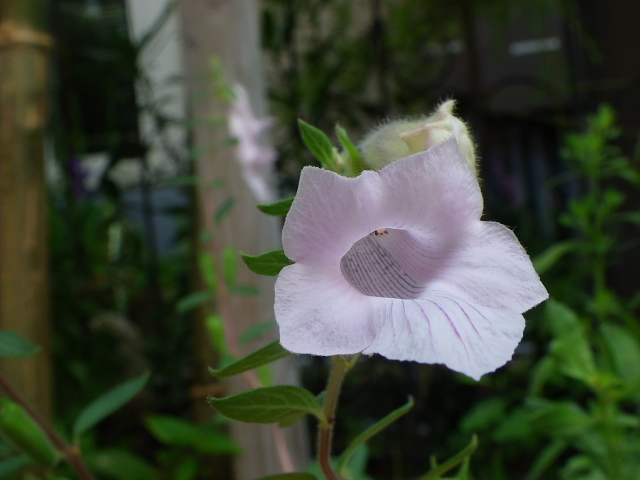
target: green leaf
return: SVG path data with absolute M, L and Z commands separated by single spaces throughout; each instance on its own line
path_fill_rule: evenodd
M 332 143 L 325 133 L 300 119 L 298 121 L 299 128 L 302 138 L 305 144 L 318 160 L 324 168 L 335 172 L 337 167 L 334 157 Z
M 17 456 L 4 460 L 0 461 L 0 478 L 4 478 L 24 468 L 32 463 L 27 456 Z
M 478 403 L 472 407 L 470 411 L 465 414 L 460 423 L 460 428 L 466 432 L 477 432 L 488 429 L 494 426 L 499 420 L 503 419 L 506 411 L 507 403 L 507 399 L 500 397 L 494 397 Z
M 530 399 L 527 403 L 531 410 L 528 417 L 529 422 L 536 431 L 558 438 L 567 437 L 573 437 L 583 432 L 594 424 L 594 420 L 578 405 L 569 401 L 560 401 L 556 402 L 542 399 Z
M 354 439 L 341 456 L 339 463 L 338 470 L 341 475 L 345 477 L 348 463 L 351 458 L 361 445 L 365 444 L 368 441 L 374 436 L 409 411 L 413 407 L 414 403 L 413 398 L 410 396 L 407 403 L 401 407 L 393 411 L 383 418 L 362 432 Z
M 26 456 L 35 463 L 42 466 L 51 467 L 59 461 L 60 456 L 57 450 L 52 443 L 49 437 L 42 428 L 22 406 L 4 397 L 0 397 L 0 434 L 7 444 Z
M 242 259 L 250 270 L 261 275 L 273 276 L 278 275 L 282 268 L 295 263 L 288 258 L 287 258 L 282 249 L 267 252 L 261 255 L 252 256 L 252 255 L 242 254 Z
M 279 474 L 258 478 L 257 480 L 317 480 L 317 477 L 311 474 L 307 473 L 285 473 Z
M 338 124 L 336 124 L 335 129 L 336 134 L 340 142 L 348 154 L 349 155 L 349 159 L 347 163 L 348 168 L 347 172 L 349 176 L 357 176 L 366 168 L 360 152 L 355 145 L 351 142 L 345 129 Z
M 0 331 L 0 357 L 5 357 L 9 358 L 14 357 L 24 357 L 33 355 L 39 351 L 39 347 L 35 346 L 15 332 L 3 330 L 4 331 Z
M 550 346 L 551 355 L 557 362 L 559 370 L 565 375 L 580 380 L 593 387 L 597 384 L 598 378 L 595 362 L 591 348 L 581 323 L 573 311 L 561 303 L 551 299 L 546 302 L 546 315 L 555 337 Z
M 209 369 L 212 374 L 219 377 L 226 377 L 236 375 L 244 372 L 272 362 L 281 358 L 288 356 L 290 352 L 286 350 L 280 345 L 279 341 L 275 341 L 267 345 L 252 353 L 240 360 L 219 370 Z
M 627 386 L 633 391 L 637 390 L 640 386 L 640 346 L 636 338 L 625 329 L 619 326 L 612 324 L 602 324 L 601 329 L 602 335 L 612 361 L 614 369 L 619 377 L 624 380 Z
M 259 210 L 266 214 L 274 216 L 286 216 L 290 209 L 294 199 L 294 196 L 289 198 L 283 199 L 271 204 L 258 204 L 257 207 Z
M 137 456 L 126 450 L 117 448 L 112 448 L 108 449 L 102 449 L 95 453 L 82 455 L 91 469 L 102 476 L 119 480 L 157 480 L 159 476 L 158 472 L 148 463 Z
M 435 467 L 426 474 L 418 478 L 418 480 L 434 480 L 438 479 L 447 472 L 462 463 L 470 457 L 477 447 L 478 443 L 477 436 L 473 435 L 470 443 L 463 449 L 455 455 L 443 463 Z
M 264 321 L 258 323 L 250 327 L 241 334 L 239 340 L 240 344 L 246 344 L 261 337 L 262 335 L 276 327 L 277 323 L 272 317 L 271 319 Z
M 223 201 L 222 203 L 217 209 L 215 213 L 214 220 L 218 226 L 230 212 L 235 204 L 235 198 L 230 197 Z
M 539 254 L 533 259 L 533 264 L 536 271 L 539 275 L 541 275 L 550 269 L 565 255 L 579 248 L 579 242 L 573 241 L 564 241 L 562 242 L 555 243 Z
M 176 313 L 184 313 L 210 301 L 213 299 L 211 292 L 205 291 L 191 293 L 182 298 L 176 305 Z
M 551 466 L 567 447 L 567 444 L 564 440 L 556 439 L 544 447 L 541 452 L 537 457 L 529 472 L 525 478 L 525 480 L 536 480 Z
M 80 414 L 76 420 L 73 429 L 73 435 L 75 439 L 101 421 L 103 419 L 117 410 L 132 399 L 143 389 L 147 382 L 149 377 L 149 373 L 145 373 L 135 378 L 127 381 L 101 396 L 89 404 Z
M 320 404 L 315 397 L 308 391 L 298 387 L 285 385 L 260 388 L 223 398 L 210 398 L 208 402 L 223 415 L 234 420 L 252 423 L 276 423 L 288 417 L 297 412 L 304 412 L 314 415 L 325 422 Z
M 161 442 L 171 446 L 189 447 L 201 453 L 212 454 L 234 454 L 239 452 L 239 447 L 230 437 L 222 432 L 219 427 L 208 425 L 197 425 L 179 418 L 167 415 L 153 415 L 145 418 L 145 424 L 150 432 Z

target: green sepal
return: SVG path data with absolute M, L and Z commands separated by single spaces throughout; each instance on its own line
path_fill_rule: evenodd
M 257 207 L 259 210 L 266 214 L 274 216 L 286 216 L 288 213 L 295 197 L 289 197 L 270 204 L 258 204 Z
M 413 407 L 414 403 L 413 398 L 410 396 L 407 403 L 401 407 L 391 412 L 386 416 L 362 432 L 354 439 L 341 456 L 338 465 L 338 471 L 341 476 L 346 476 L 348 463 L 351 458 L 356 452 L 360 446 L 364 444 L 374 436 L 409 411 Z
M 77 438 L 109 415 L 117 410 L 137 395 L 143 389 L 147 382 L 149 377 L 149 373 L 145 373 L 141 375 L 125 382 L 99 397 L 89 404 L 80 414 L 76 420 L 73 429 L 73 437 Z
M 60 458 L 59 454 L 44 431 L 32 417 L 26 412 L 22 406 L 6 398 L 0 398 L 0 434 L 7 443 L 35 463 L 42 466 L 51 467 L 57 463 Z
M 280 345 L 279 341 L 274 341 L 243 358 L 223 368 L 217 370 L 213 369 L 208 369 L 212 374 L 219 377 L 224 377 L 233 376 L 269 363 L 287 356 L 291 353 L 286 350 Z
M 349 157 L 349 159 L 346 163 L 348 176 L 353 177 L 357 176 L 366 169 L 361 153 L 349 138 L 346 130 L 338 124 L 336 124 L 335 129 L 336 134 L 339 140 Z
M 334 152 L 332 144 L 330 140 L 326 134 L 317 128 L 299 119 L 298 122 L 300 133 L 305 144 L 318 160 L 325 169 L 333 171 L 337 171 L 337 165 L 334 156 Z
M 241 254 L 243 261 L 251 271 L 261 275 L 274 276 L 278 275 L 283 268 L 293 264 L 294 262 L 285 256 L 283 249 L 276 250 L 273 250 L 260 255 L 255 256 L 246 254 Z
M 295 386 L 279 385 L 281 386 L 264 387 L 222 398 L 208 398 L 210 404 L 223 415 L 234 420 L 251 423 L 275 423 L 290 417 L 295 413 L 313 414 L 322 421 L 326 421 L 321 406 L 313 395 L 306 390 Z
M 3 330 L 4 331 L 0 331 L 0 357 L 10 358 L 19 357 L 24 357 L 33 355 L 39 351 L 39 347 L 35 346 L 15 332 Z
M 455 455 L 440 465 L 436 465 L 426 474 L 418 478 L 418 480 L 436 480 L 441 478 L 446 473 L 460 464 L 468 460 L 477 447 L 478 445 L 478 440 L 476 435 L 474 434 L 469 444 L 463 449 Z
M 273 475 L 260 478 L 256 480 L 317 480 L 317 477 L 309 473 L 295 472 L 291 473 L 286 473 Z

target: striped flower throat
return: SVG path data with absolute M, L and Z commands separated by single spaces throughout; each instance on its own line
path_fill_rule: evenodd
M 405 230 L 383 228 L 374 231 L 356 242 L 340 261 L 341 270 L 346 280 L 362 294 L 373 297 L 408 299 L 418 298 L 424 291 L 429 280 L 441 264 L 441 259 L 435 258 L 426 246 L 424 239 L 419 239 L 416 234 Z

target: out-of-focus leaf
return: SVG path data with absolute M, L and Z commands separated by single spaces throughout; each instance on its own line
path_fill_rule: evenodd
M 571 241 L 565 241 L 561 242 L 555 243 L 539 254 L 532 260 L 534 267 L 539 275 L 541 275 L 553 267 L 562 257 L 568 253 L 575 251 L 579 248 L 579 242 Z
M 570 308 L 550 298 L 546 304 L 546 315 L 555 337 L 551 344 L 550 349 L 552 356 L 557 362 L 558 368 L 563 374 L 582 381 L 594 388 L 598 380 L 598 376 L 592 351 L 582 326 L 578 318 Z
M 73 428 L 73 436 L 76 438 L 94 426 L 106 417 L 117 410 L 140 393 L 148 381 L 149 373 L 145 373 L 137 377 L 125 382 L 93 401 L 81 412 L 76 421 Z
M 633 393 L 637 392 L 640 387 L 640 345 L 635 337 L 622 327 L 610 323 L 601 325 L 602 335 L 612 360 L 615 371 L 618 376 L 625 381 L 626 387 Z
M 97 452 L 88 454 L 83 456 L 86 462 L 91 469 L 102 476 L 118 480 L 157 480 L 160 474 L 148 463 L 139 457 L 124 449 L 113 448 L 111 449 L 102 449 Z
M 39 347 L 35 346 L 15 332 L 3 330 L 4 331 L 0 331 L 0 357 L 4 357 L 8 358 L 15 357 L 24 357 L 33 355 L 39 351 Z
M 479 432 L 491 427 L 504 417 L 507 405 L 507 399 L 500 397 L 494 397 L 474 405 L 470 411 L 465 414 L 460 424 L 461 429 L 466 432 Z
M 5 478 L 13 474 L 32 463 L 27 456 L 17 456 L 0 461 L 0 478 Z
M 530 409 L 529 422 L 535 430 L 545 434 L 556 438 L 560 437 L 572 437 L 580 434 L 594 425 L 595 420 L 578 405 L 568 401 L 557 402 L 540 399 L 532 399 L 527 403 Z
M 561 439 L 556 439 L 544 447 L 534 462 L 525 479 L 526 480 L 536 480 L 551 466 L 567 447 L 567 443 Z
M 433 468 L 426 474 L 418 478 L 418 480 L 434 480 L 438 479 L 447 472 L 459 465 L 469 458 L 473 453 L 477 447 L 478 443 L 477 436 L 473 435 L 470 443 L 463 449 L 455 455 L 443 463 Z
M 203 304 L 212 300 L 212 296 L 211 292 L 205 291 L 191 293 L 182 298 L 176 305 L 176 313 L 184 313 Z
M 256 480 L 317 480 L 317 477 L 309 473 L 285 473 L 264 477 L 262 477 Z

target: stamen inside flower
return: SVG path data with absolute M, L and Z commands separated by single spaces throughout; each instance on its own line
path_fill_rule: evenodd
M 375 231 L 357 241 L 352 247 L 342 258 L 340 264 L 341 270 L 346 280 L 362 294 L 375 297 L 409 299 L 418 298 L 423 291 L 429 279 L 438 268 L 442 265 L 441 258 L 434 257 L 426 246 L 423 238 L 418 238 L 415 234 L 405 230 L 390 229 L 382 228 Z

